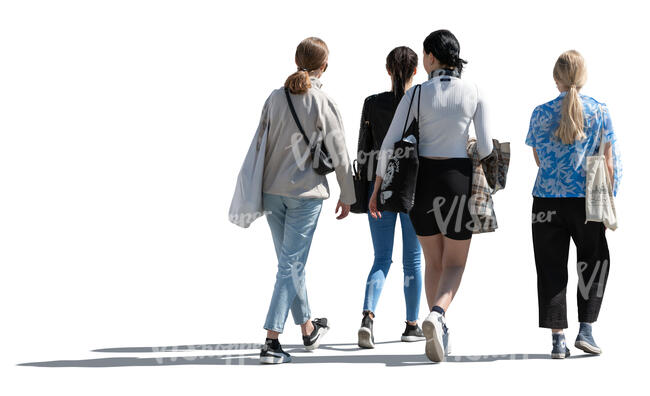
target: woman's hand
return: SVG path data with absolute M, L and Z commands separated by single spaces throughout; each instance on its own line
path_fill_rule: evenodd
M 378 191 L 374 190 L 372 195 L 370 199 L 368 207 L 369 207 L 369 211 L 372 217 L 375 219 L 381 218 L 381 212 L 378 211 L 377 206 L 377 199 Z
M 368 205 L 371 216 L 376 219 L 381 218 L 381 212 L 378 211 L 377 206 L 377 198 L 379 193 L 380 187 L 383 181 L 383 177 L 377 176 L 374 183 L 373 192 Z
M 340 200 L 339 200 L 335 209 L 335 214 L 339 213 L 339 209 L 341 209 L 341 213 L 335 218 L 338 220 L 345 219 L 343 218 L 347 217 L 350 211 L 350 205 L 344 203 Z

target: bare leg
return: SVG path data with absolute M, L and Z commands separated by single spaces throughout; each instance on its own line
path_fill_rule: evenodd
M 311 334 L 311 333 L 314 329 L 313 322 L 312 324 L 311 318 L 304 323 L 300 325 L 302 333 L 303 336 Z M 278 339 L 280 333 L 279 333 L 275 331 L 267 330 L 267 338 L 272 339 Z
M 471 239 L 465 240 L 454 240 L 449 238 L 443 237 L 442 270 L 436 296 L 433 304 L 441 307 L 446 311 L 451 303 L 459 287 L 465 267 L 469 250 Z
M 309 335 L 313 332 L 314 328 L 313 324 L 310 318 L 306 322 L 300 325 L 303 337 L 304 336 Z
M 437 296 L 440 279 L 442 273 L 443 245 L 443 238 L 441 234 L 430 236 L 418 236 L 418 239 L 423 250 L 425 261 L 425 274 L 424 278 L 425 288 L 425 292 L 427 299 L 429 310 L 435 305 L 434 302 L 436 296 Z

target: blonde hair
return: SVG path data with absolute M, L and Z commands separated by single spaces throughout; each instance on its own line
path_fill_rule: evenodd
M 298 94 L 306 93 L 311 86 L 309 72 L 317 69 L 324 65 L 327 61 L 329 53 L 328 47 L 322 39 L 315 37 L 309 37 L 300 42 L 296 50 L 295 57 L 295 61 L 299 69 L 289 76 L 286 81 L 284 87 L 289 89 L 291 93 Z
M 562 101 L 561 116 L 558 128 L 554 134 L 565 144 L 571 144 L 578 140 L 585 139 L 584 126 L 583 105 L 578 91 L 585 85 L 587 78 L 587 74 L 584 59 L 580 53 L 574 50 L 569 50 L 560 55 L 555 64 L 553 71 L 553 76 L 557 83 L 568 89 L 565 96 Z

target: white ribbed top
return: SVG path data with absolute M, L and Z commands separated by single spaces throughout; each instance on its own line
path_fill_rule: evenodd
M 421 85 L 421 90 L 419 124 L 420 139 L 419 144 L 419 156 L 431 157 L 468 158 L 466 147 L 468 141 L 470 124 L 473 120 L 478 144 L 479 157 L 483 158 L 490 154 L 493 148 L 492 141 L 487 124 L 485 105 L 476 85 L 456 77 L 441 75 L 432 78 Z M 410 102 L 415 90 L 414 86 L 405 93 L 398 106 L 386 136 L 383 142 L 378 160 L 377 175 L 383 178 L 389 157 L 392 152 L 394 144 L 401 139 Z M 417 94 L 409 115 L 408 126 L 417 115 Z

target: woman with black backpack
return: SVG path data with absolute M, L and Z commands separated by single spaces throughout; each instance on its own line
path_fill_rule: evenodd
M 373 321 L 378 300 L 391 264 L 396 222 L 399 216 L 401 225 L 403 250 L 404 292 L 406 304 L 406 327 L 400 340 L 407 342 L 423 340 L 424 336 L 417 322 L 422 285 L 422 278 L 420 266 L 421 248 L 409 217 L 406 213 L 383 212 L 381 217 L 372 217 L 368 211 L 368 201 L 373 190 L 377 164 L 376 159 L 396 109 L 406 90 L 410 88 L 416 71 L 418 60 L 417 54 L 408 47 L 402 46 L 391 50 L 386 59 L 386 69 L 392 81 L 392 90 L 373 95 L 365 99 L 362 112 L 357 161 L 359 167 L 357 185 L 364 196 L 358 198 L 353 211 L 367 213 L 374 250 L 374 262 L 367 279 L 363 308 L 363 318 L 358 334 L 358 345 L 363 348 L 374 348 Z

